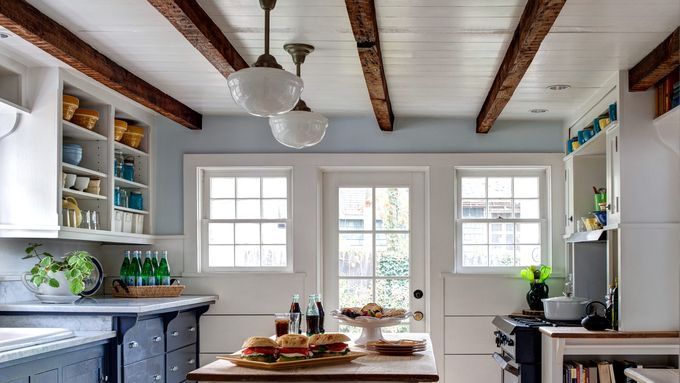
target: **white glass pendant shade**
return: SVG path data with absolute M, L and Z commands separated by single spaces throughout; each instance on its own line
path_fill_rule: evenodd
M 231 95 L 235 102 L 250 114 L 262 117 L 269 117 L 278 115 L 292 110 L 300 98 L 303 88 L 303 81 L 293 74 L 281 69 L 264 67 L 253 67 L 240 70 L 229 75 L 227 79 Z
M 299 149 L 315 145 L 321 141 L 325 135 L 328 124 L 328 120 L 323 114 L 307 111 L 299 111 L 295 110 L 282 115 L 270 117 L 269 122 L 273 135 L 278 142 L 289 147 Z

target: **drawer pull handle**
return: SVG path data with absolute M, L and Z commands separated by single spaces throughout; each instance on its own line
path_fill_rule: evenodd
M 178 369 L 178 366 L 174 366 L 169 369 L 174 372 L 177 371 L 178 371 L 179 367 Z
M 128 347 L 131 348 L 137 348 L 139 346 L 138 342 L 134 341 L 132 341 L 128 343 Z
M 153 376 L 153 380 L 156 381 L 160 381 L 162 377 L 160 374 L 156 374 L 154 375 Z
M 190 332 L 194 332 L 196 331 L 196 327 L 192 326 L 193 327 L 189 327 L 188 330 Z
M 162 341 L 162 337 L 160 336 L 156 336 L 152 338 L 153 342 L 160 342 Z
M 174 331 L 170 334 L 174 337 L 176 337 L 180 334 L 179 333 L 178 331 Z
M 195 363 L 195 359 L 193 358 L 190 359 L 186 362 L 190 365 L 194 365 Z

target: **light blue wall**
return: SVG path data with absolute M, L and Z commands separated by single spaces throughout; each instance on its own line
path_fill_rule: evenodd
M 517 122 L 513 121 L 497 122 L 489 135 L 476 134 L 473 120 L 438 119 L 428 118 L 405 118 L 397 119 L 394 133 L 381 133 L 373 118 L 351 117 L 331 118 L 326 136 L 319 145 L 305 150 L 293 150 L 278 144 L 273 138 L 266 119 L 251 117 L 204 117 L 202 131 L 191 131 L 161 117 L 156 120 L 155 151 L 157 155 L 156 168 L 156 233 L 161 234 L 183 234 L 182 215 L 182 156 L 186 153 L 276 153 L 289 152 L 334 153 L 462 153 L 497 152 L 509 153 L 530 152 L 562 152 L 562 126 L 560 122 Z

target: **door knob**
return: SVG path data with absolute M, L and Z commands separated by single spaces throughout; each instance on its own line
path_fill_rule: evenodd
M 421 299 L 422 298 L 424 294 L 423 294 L 422 290 L 418 289 L 413 292 L 413 296 L 417 299 Z
M 416 321 L 421 321 L 423 319 L 424 315 L 421 311 L 418 311 L 414 312 L 413 316 Z

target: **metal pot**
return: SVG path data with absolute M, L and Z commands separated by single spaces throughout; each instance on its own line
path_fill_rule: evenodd
M 544 306 L 544 312 L 545 318 L 550 320 L 579 321 L 586 316 L 585 308 L 589 301 L 584 298 L 562 296 L 552 298 L 542 299 Z

